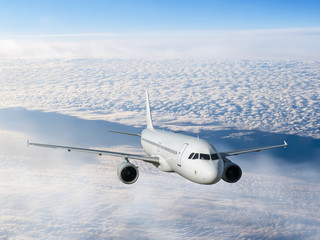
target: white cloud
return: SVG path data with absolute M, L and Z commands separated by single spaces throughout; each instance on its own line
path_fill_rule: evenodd
M 3 60 L 0 65 L 0 75 L 2 91 L 0 97 L 0 108 L 13 107 L 22 107 L 64 113 L 88 119 L 99 119 L 122 123 L 133 126 L 145 126 L 145 107 L 144 90 L 149 88 L 155 124 L 160 127 L 173 126 L 176 130 L 219 129 L 229 127 L 234 127 L 244 129 L 258 129 L 266 131 L 295 134 L 320 138 L 320 131 L 318 121 L 320 117 L 319 80 L 320 75 L 319 61 L 315 60 L 179 60 L 153 60 L 141 59 L 119 60 L 83 59 L 64 60 L 60 59 L 52 60 Z
M 101 58 L 151 58 L 220 58 L 248 58 L 260 59 L 265 58 L 302 58 L 319 57 L 320 43 L 320 28 L 303 28 L 301 29 L 248 30 L 246 31 L 205 31 L 183 32 L 158 32 L 123 34 L 85 34 L 63 35 L 31 36 L 14 36 L 0 39 L 0 58 Z

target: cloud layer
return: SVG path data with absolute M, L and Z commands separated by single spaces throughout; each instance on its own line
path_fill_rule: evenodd
M 145 103 L 144 90 L 149 89 L 154 120 L 157 126 L 167 126 L 182 130 L 217 129 L 232 127 L 244 129 L 254 129 L 319 138 L 320 100 L 319 93 L 320 85 L 320 62 L 316 60 L 176 60 L 151 60 L 141 59 L 119 60 L 83 59 L 65 60 L 58 59 L 54 60 L 3 60 L 0 64 L 1 94 L 0 99 L 0 108 L 13 107 L 20 107 L 65 113 L 88 119 L 96 119 L 112 121 L 134 126 L 145 126 Z

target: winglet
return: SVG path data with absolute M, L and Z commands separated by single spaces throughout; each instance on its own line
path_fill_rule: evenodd
M 284 139 L 284 147 L 286 148 L 288 145 L 286 141 Z
M 146 89 L 146 112 L 147 124 L 147 128 L 149 129 L 153 129 L 152 118 L 151 113 L 149 99 L 148 92 Z

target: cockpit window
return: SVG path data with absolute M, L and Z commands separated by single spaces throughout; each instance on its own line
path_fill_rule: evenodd
M 200 159 L 205 160 L 210 160 L 210 155 L 208 154 L 200 154 Z
M 219 159 L 218 155 L 216 154 L 211 154 L 211 158 L 212 160 L 216 160 Z
M 215 160 L 219 159 L 218 155 L 216 154 L 210 154 L 212 155 L 208 154 L 196 153 L 191 153 L 188 158 L 191 159 L 199 159 L 199 155 L 200 157 L 200 159 L 203 160 Z

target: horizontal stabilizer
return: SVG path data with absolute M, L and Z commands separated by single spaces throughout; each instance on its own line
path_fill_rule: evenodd
M 122 132 L 118 131 L 109 130 L 106 132 L 118 133 L 119 134 L 123 134 L 127 135 L 136 136 L 140 137 L 142 135 L 133 133 Z

